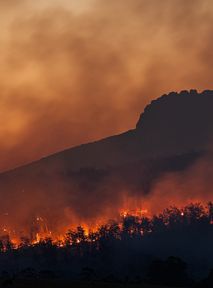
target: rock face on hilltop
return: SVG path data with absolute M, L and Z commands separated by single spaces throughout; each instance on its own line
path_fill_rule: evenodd
M 199 94 L 196 90 L 191 90 L 189 91 L 181 91 L 179 94 L 174 92 L 164 95 L 157 99 L 152 101 L 145 109 L 141 115 L 136 127 L 136 129 L 143 139 L 142 145 L 149 156 L 150 154 L 158 156 L 175 155 L 189 152 L 206 149 L 209 144 L 212 140 L 213 134 L 213 91 L 207 90 Z

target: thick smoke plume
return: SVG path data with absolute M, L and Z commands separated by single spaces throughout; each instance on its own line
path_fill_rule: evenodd
M 208 154 L 208 155 L 200 159 L 193 165 L 184 171 L 180 172 L 172 173 L 166 173 L 160 177 L 150 192 L 145 198 L 143 197 L 144 204 L 152 215 L 160 212 L 167 207 L 182 207 L 191 203 L 201 203 L 204 205 L 208 203 L 213 201 L 213 181 L 212 160 L 213 162 L 212 154 Z
M 52 231 L 52 236 L 57 236 L 65 233 L 68 229 L 76 227 L 80 225 L 87 229 L 95 230 L 106 223 L 111 219 L 118 219 L 120 213 L 125 213 L 134 214 L 143 211 L 144 215 L 150 217 L 162 212 L 165 209 L 173 206 L 180 208 L 192 203 L 201 203 L 205 206 L 209 201 L 213 201 L 212 189 L 213 185 L 212 168 L 212 154 L 209 154 L 197 160 L 194 164 L 182 171 L 162 173 L 160 177 L 153 180 L 153 184 L 146 194 L 142 187 L 137 186 L 138 183 L 130 182 L 123 177 L 119 177 L 116 171 L 108 171 L 92 169 L 92 168 L 75 172 L 71 175 L 59 175 L 55 177 L 47 172 L 40 175 L 34 175 L 30 180 L 21 178 L 17 180 L 8 176 L 5 186 L 1 184 L 1 191 L 7 191 L 0 204 L 0 230 L 2 235 L 6 226 L 6 231 L 15 231 L 16 235 L 29 235 L 37 218 L 42 218 L 50 231 Z M 147 176 L 142 174 L 138 181 L 142 180 Z M 135 169 L 133 173 L 137 173 Z
M 167 91 L 194 88 L 201 89 L 212 88 L 212 26 L 213 6 L 211 0 L 162 0 L 139 1 L 135 0 L 98 0 L 66 1 L 0 0 L 0 130 L 0 169 L 4 170 L 25 163 L 67 147 L 96 139 L 134 127 L 137 119 L 147 102 Z

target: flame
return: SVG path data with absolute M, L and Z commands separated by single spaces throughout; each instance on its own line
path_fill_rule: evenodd
M 146 202 L 147 206 L 138 206 L 134 209 L 130 209 L 132 202 L 130 201 L 128 205 L 125 202 L 125 207 L 121 209 L 117 216 L 105 215 L 101 215 L 92 221 L 81 221 L 59 227 L 55 227 L 49 223 L 48 219 L 43 215 L 38 214 L 30 221 L 30 225 L 27 227 L 19 227 L 15 230 L 13 226 L 6 223 L 1 226 L 0 233 L 0 239 L 3 243 L 10 239 L 14 249 L 17 249 L 24 241 L 25 245 L 36 245 L 43 241 L 50 241 L 59 247 L 66 245 L 68 230 L 71 233 L 76 233 L 75 243 L 79 244 L 84 239 L 85 241 L 94 242 L 98 240 L 100 235 L 100 228 L 111 224 L 113 220 L 109 223 L 109 219 L 114 219 L 114 221 L 118 225 L 118 229 L 123 230 L 124 221 L 129 218 L 133 218 L 140 224 L 144 221 L 151 221 L 152 217 L 159 213 L 154 213 L 148 209 L 151 208 L 153 204 Z M 182 218 L 187 217 L 190 207 L 180 206 L 182 205 L 176 205 L 178 213 Z M 207 207 L 204 204 L 205 213 L 209 213 L 209 223 L 213 226 L 213 204 Z M 134 228 L 129 229 L 131 235 L 134 233 Z M 143 228 L 139 232 L 142 236 L 144 233 Z M 9 213 L 4 213 L 6 220 Z M 165 209 L 163 213 L 158 215 L 166 215 Z M 200 201 L 186 203 L 201 203 Z M 165 221 L 165 225 L 169 224 Z M 151 233 L 151 230 L 147 231 Z

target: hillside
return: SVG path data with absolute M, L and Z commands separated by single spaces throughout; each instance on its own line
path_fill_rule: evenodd
M 119 135 L 113 136 L 91 143 L 85 144 L 57 153 L 25 166 L 19 168 L 9 173 L 18 174 L 33 171 L 33 173 L 49 170 L 49 172 L 62 170 L 75 171 L 85 167 L 102 168 L 114 166 L 119 166 L 125 163 L 146 159 L 155 158 L 166 158 L 172 156 L 205 150 L 209 144 L 213 135 L 213 115 L 212 111 L 213 105 L 213 91 L 205 91 L 199 94 L 194 90 L 189 91 L 183 91 L 179 93 L 172 92 L 157 99 L 152 101 L 145 109 L 136 125 L 136 129 L 131 130 Z
M 2 193 L 2 199 L 0 207 L 3 211 L 11 211 L 11 207 L 16 207 L 15 212 L 23 222 L 23 212 L 26 216 L 33 211 L 48 209 L 60 212 L 60 206 L 64 212 L 64 207 L 70 207 L 83 217 L 92 213 L 83 207 L 96 207 L 96 199 L 99 199 L 99 210 L 106 206 L 107 201 L 113 201 L 117 191 L 125 191 L 141 193 L 148 193 L 154 183 L 164 172 L 181 171 L 192 164 L 209 149 L 213 133 L 213 91 L 205 91 L 201 93 L 192 90 L 189 92 L 183 91 L 178 94 L 173 92 L 163 96 L 151 102 L 141 115 L 135 129 L 126 132 L 120 135 L 113 136 L 102 140 L 72 148 L 47 157 L 22 167 L 0 174 L 0 189 Z M 93 213 L 100 213 L 97 209 L 93 209 Z

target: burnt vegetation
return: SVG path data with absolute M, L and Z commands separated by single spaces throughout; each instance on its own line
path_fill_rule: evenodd
M 213 234 L 213 205 L 210 201 L 205 207 L 199 203 L 190 204 L 180 209 L 176 207 L 169 207 L 161 213 L 150 218 L 143 215 L 133 215 L 126 213 L 120 216 L 119 220 L 112 220 L 98 228 L 96 232 L 86 232 L 81 226 L 67 232 L 62 241 L 54 241 L 50 238 L 45 238 L 34 244 L 27 238 L 23 237 L 18 247 L 14 245 L 8 236 L 2 237 L 0 243 L 0 269 L 3 276 L 6 272 L 8 277 L 27 278 L 41 278 L 68 277 L 75 280 L 95 281 L 130 282 L 138 283 L 145 282 L 157 284 L 183 286 L 190 285 L 195 285 L 194 282 L 206 277 L 213 266 L 212 248 Z M 207 287 L 212 278 L 212 271 L 209 277 L 198 283 Z

